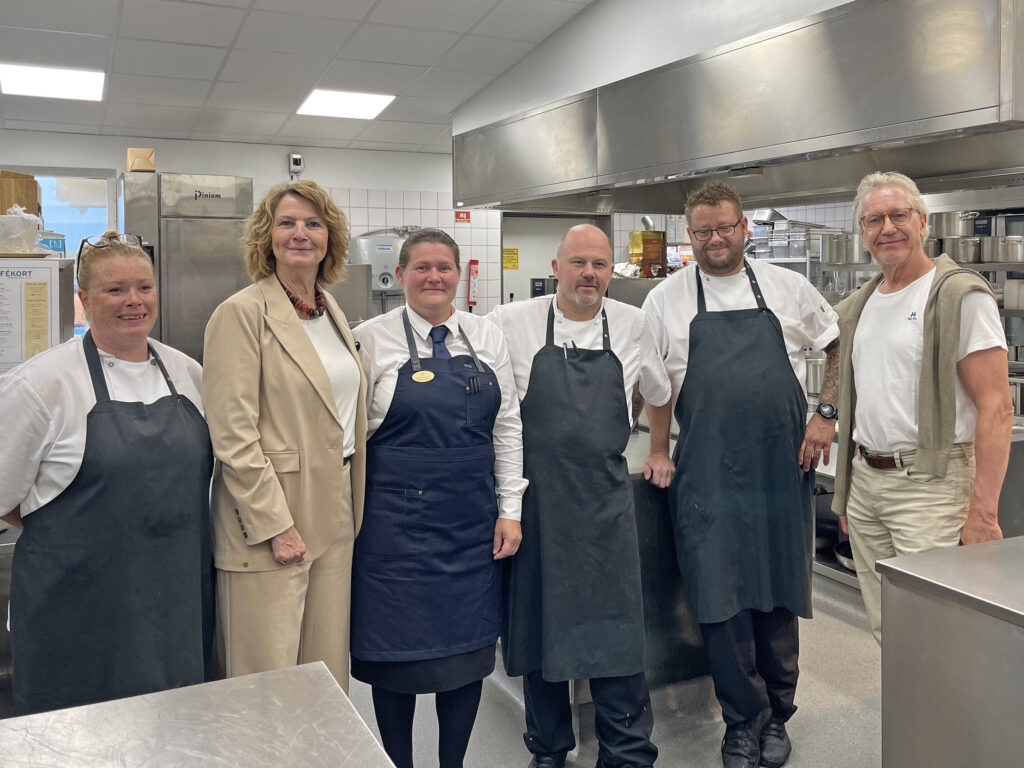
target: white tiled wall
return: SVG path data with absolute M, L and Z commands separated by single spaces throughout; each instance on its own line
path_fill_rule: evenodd
M 457 309 L 467 309 L 468 282 L 468 264 L 471 258 L 479 260 L 479 271 L 476 313 L 485 315 L 494 306 L 500 303 L 501 255 L 501 211 L 481 210 L 470 210 L 470 222 L 456 222 L 451 193 L 444 192 L 342 188 L 331 188 L 331 195 L 348 217 L 352 236 L 355 237 L 367 231 L 389 227 L 414 225 L 439 228 L 450 234 L 459 246 L 462 274 L 455 302 Z

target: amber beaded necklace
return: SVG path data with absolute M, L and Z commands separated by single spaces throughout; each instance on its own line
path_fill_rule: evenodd
M 323 315 L 326 311 L 325 300 L 322 292 L 318 286 L 314 286 L 315 302 L 315 307 L 311 307 L 296 296 L 287 288 L 282 281 L 278 278 L 281 285 L 290 301 L 298 312 L 310 319 L 314 319 Z

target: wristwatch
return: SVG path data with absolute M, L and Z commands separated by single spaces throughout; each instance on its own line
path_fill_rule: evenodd
M 820 402 L 816 409 L 816 413 L 829 420 L 838 418 L 838 411 L 835 404 L 827 402 Z

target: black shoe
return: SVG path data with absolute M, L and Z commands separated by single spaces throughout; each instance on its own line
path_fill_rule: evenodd
M 553 754 L 537 754 L 533 756 L 528 768 L 564 768 L 566 760 L 566 753 L 555 753 Z
M 760 735 L 761 765 L 767 768 L 782 768 L 789 758 L 792 748 L 791 742 L 787 733 L 784 721 L 773 716 L 765 726 Z
M 761 756 L 760 743 L 760 733 L 771 712 L 767 710 L 756 718 L 739 724 L 727 726 L 721 749 L 722 754 L 723 768 L 759 768 Z

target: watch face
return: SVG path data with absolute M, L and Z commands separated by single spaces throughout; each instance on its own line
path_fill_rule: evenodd
M 827 419 L 835 418 L 837 414 L 837 409 L 835 405 L 830 403 L 820 403 L 816 409 L 819 414 Z

